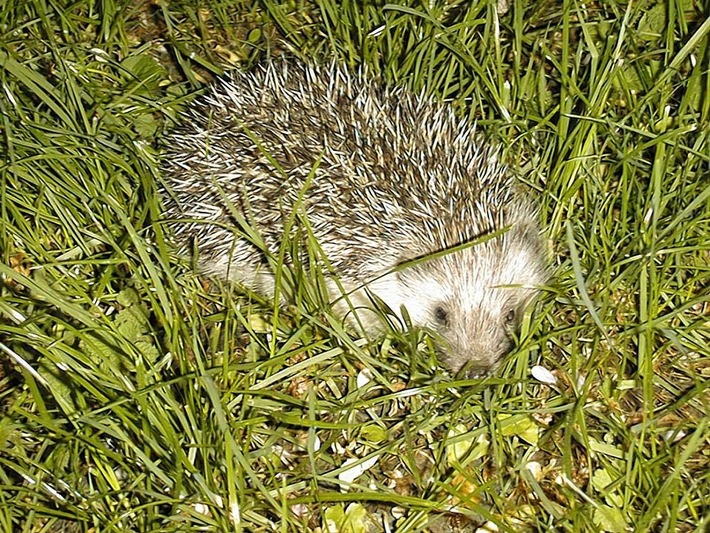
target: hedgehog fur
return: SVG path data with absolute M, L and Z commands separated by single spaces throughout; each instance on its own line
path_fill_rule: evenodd
M 498 162 L 495 151 L 483 142 L 470 119 L 458 118 L 450 106 L 399 87 L 386 85 L 361 70 L 354 73 L 338 63 L 319 66 L 278 59 L 246 72 L 235 71 L 219 80 L 187 109 L 183 123 L 167 138 L 164 162 L 166 216 L 171 219 L 176 238 L 187 249 L 194 238 L 203 272 L 241 283 L 268 296 L 274 295 L 275 277 L 258 246 L 233 233 L 235 208 L 260 234 L 268 250 L 277 255 L 287 219 L 300 199 L 316 238 L 350 300 L 346 306 L 335 281 L 328 283 L 338 313 L 352 317 L 348 310 L 373 308 L 373 293 L 397 315 L 405 308 L 412 324 L 432 330 L 443 362 L 455 372 L 465 367 L 470 376 L 492 370 L 512 345 L 512 336 L 525 307 L 547 278 L 535 209 L 528 197 L 518 191 L 506 168 Z M 370 332 L 379 332 L 383 326 L 379 314 L 361 310 L 351 322 Z M 453 247 L 457 250 L 447 254 L 436 254 Z M 458 246 L 475 241 L 471 247 Z

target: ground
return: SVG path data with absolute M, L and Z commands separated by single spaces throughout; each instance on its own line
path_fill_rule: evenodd
M 710 32 L 710 5 L 705 0 L 565 3 L 513 0 L 504 13 L 492 2 L 335 3 L 328 0 L 295 2 L 112 2 L 30 0 L 0 5 L 1 144 L 0 181 L 0 528 L 4 531 L 434 531 L 705 531 L 710 523 Z M 436 364 L 428 338 L 416 331 L 360 340 L 305 291 L 285 308 L 198 274 L 189 258 L 178 257 L 167 232 L 159 195 L 161 137 L 179 121 L 179 113 L 216 75 L 282 54 L 326 60 L 335 57 L 354 68 L 363 64 L 387 81 L 449 101 L 461 115 L 474 121 L 539 204 L 553 277 L 525 318 L 516 348 L 495 376 L 471 380 L 456 379 Z

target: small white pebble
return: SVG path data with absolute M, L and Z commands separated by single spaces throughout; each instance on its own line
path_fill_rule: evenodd
M 347 468 L 338 475 L 339 480 L 344 483 L 351 483 L 376 464 L 379 458 L 377 455 L 363 461 L 358 458 L 351 458 L 346 460 L 343 465 L 343 466 Z M 342 489 L 347 489 L 347 486 L 343 486 Z
M 309 509 L 307 505 L 300 503 L 298 503 L 291 506 L 290 509 L 293 514 L 298 517 L 301 518 L 307 517 L 309 514 Z
M 331 448 L 335 454 L 341 456 L 345 454 L 347 450 L 337 441 L 332 444 Z
M 686 436 L 686 432 L 682 431 L 677 431 L 670 428 L 661 434 L 663 438 L 666 442 L 671 442 L 675 443 L 682 439 Z
M 372 381 L 372 372 L 367 368 L 363 368 L 358 374 L 356 380 L 358 390 L 361 389 L 371 381 Z
M 208 516 L 209 516 L 209 508 L 207 505 L 200 503 L 195 503 L 193 507 L 195 511 L 196 512 L 203 515 Z
M 534 378 L 539 381 L 548 385 L 552 385 L 557 383 L 557 378 L 546 368 L 540 365 L 536 365 L 531 368 L 531 373 Z
M 499 531 L 499 527 L 493 522 L 491 521 L 487 521 L 482 527 L 478 528 L 477 528 L 475 533 L 495 533 Z
M 402 507 L 398 506 L 394 506 L 391 511 L 392 516 L 396 519 L 400 519 L 406 516 L 406 510 Z
M 541 480 L 542 467 L 540 463 L 536 461 L 530 461 L 525 465 L 525 469 L 529 471 L 533 476 L 533 478 L 537 481 Z
M 582 374 L 577 375 L 576 385 L 578 390 L 580 390 L 584 387 L 586 380 L 586 375 Z

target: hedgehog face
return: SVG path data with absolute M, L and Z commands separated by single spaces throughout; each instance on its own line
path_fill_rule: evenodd
M 467 306 L 464 298 L 448 297 L 436 304 L 430 312 L 433 317 L 433 322 L 429 327 L 433 332 L 440 348 L 440 355 L 444 364 L 455 372 L 464 371 L 466 376 L 471 377 L 486 375 L 495 369 L 503 358 L 513 347 L 513 337 L 519 325 L 523 309 L 530 298 L 527 291 L 521 294 L 521 289 L 501 289 L 487 290 L 491 298 L 502 300 L 495 306 Z
M 453 318 L 459 313 L 452 311 L 450 302 L 442 301 L 434 307 L 434 317 L 436 324 L 431 328 L 435 333 L 435 337 L 440 348 L 440 359 L 454 372 L 458 372 L 465 368 L 466 375 L 473 377 L 486 374 L 495 367 L 500 358 L 512 348 L 512 342 L 510 336 L 497 325 L 487 324 L 486 331 L 470 342 L 467 340 L 470 336 L 466 334 L 472 328 L 465 326 L 461 328 L 452 323 Z
M 498 240 L 415 265 L 399 273 L 403 301 L 415 325 L 430 329 L 439 348 L 442 362 L 454 372 L 464 371 L 470 377 L 486 374 L 494 370 L 513 346 L 513 339 L 525 308 L 536 293 L 534 287 L 546 283 L 546 275 L 537 240 L 531 241 L 530 246 L 521 246 L 521 241 Z

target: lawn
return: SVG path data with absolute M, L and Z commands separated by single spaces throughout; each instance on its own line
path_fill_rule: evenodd
M 710 529 L 710 3 L 706 0 L 560 2 L 512 0 L 507 9 L 493 1 L 367 2 L 239 0 L 171 1 L 27 0 L 0 4 L 0 532 L 242 531 L 285 532 L 703 531 Z M 382 79 L 450 102 L 462 117 L 470 117 L 538 203 L 553 278 L 526 314 L 516 347 L 494 377 L 460 380 L 436 364 L 429 338 L 417 330 L 364 339 L 344 328 L 304 290 L 286 307 L 200 275 L 190 257 L 180 257 L 171 242 L 159 198 L 161 138 L 179 122 L 179 113 L 219 74 L 285 54 L 325 62 L 335 57 L 354 69 L 363 64 Z

